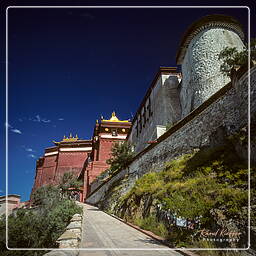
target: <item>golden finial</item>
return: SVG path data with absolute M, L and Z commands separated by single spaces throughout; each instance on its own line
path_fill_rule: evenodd
M 71 142 L 78 141 L 79 139 L 77 133 L 75 137 L 72 136 L 72 134 L 71 132 L 69 137 L 64 135 L 64 136 L 61 142 Z M 60 142 L 52 141 L 56 144 L 59 144 Z
M 108 120 L 104 120 L 104 119 L 101 121 L 112 122 L 129 122 L 129 120 L 123 120 L 123 121 L 118 119 L 117 115 L 116 117 L 116 112 L 114 111 L 113 110 L 111 118 Z
M 96 123 L 97 125 L 99 122 L 97 118 Z

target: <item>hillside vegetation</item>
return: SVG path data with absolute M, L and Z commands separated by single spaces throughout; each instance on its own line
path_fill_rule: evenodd
M 165 168 L 159 172 L 152 171 L 144 175 L 138 179 L 128 193 L 124 194 L 121 198 L 117 196 L 119 191 L 122 190 L 122 182 L 114 186 L 108 196 L 113 197 L 114 205 L 114 209 L 111 205 L 101 204 L 102 207 L 124 219 L 163 237 L 168 241 L 170 245 L 177 247 L 242 247 L 247 247 L 248 203 L 248 167 L 246 161 L 242 160 L 236 152 L 235 147 L 237 143 L 246 149 L 247 141 L 247 131 L 241 131 L 229 138 L 222 145 L 209 148 L 203 148 L 192 153 L 183 155 L 165 164 Z M 202 235 L 202 230 L 216 231 L 217 229 L 226 231 L 223 241 L 206 241 Z M 255 168 L 251 168 L 251 187 L 255 188 Z M 228 232 L 234 232 L 239 235 L 232 240 Z M 253 199 L 255 196 L 255 190 L 251 190 Z M 253 225 L 255 226 L 254 216 L 252 216 Z

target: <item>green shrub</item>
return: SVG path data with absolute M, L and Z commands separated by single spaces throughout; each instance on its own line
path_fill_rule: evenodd
M 219 60 L 220 60 L 224 61 L 220 67 L 220 71 L 224 74 L 228 76 L 231 76 L 231 71 L 232 69 L 237 67 L 238 66 L 248 65 L 248 44 L 243 50 L 239 52 L 236 47 L 227 47 L 219 53 Z M 256 39 L 251 39 L 250 52 L 251 62 L 255 64 L 256 58 Z
M 149 172 L 138 179 L 132 189 L 126 194 L 121 197 L 115 211 L 122 212 L 121 217 L 128 219 L 143 228 L 159 234 L 159 222 L 154 216 L 152 210 L 155 207 L 148 205 L 147 199 L 152 198 L 155 204 L 160 203 L 163 211 L 170 210 L 171 213 L 186 219 L 196 219 L 200 216 L 201 226 L 208 228 L 213 225 L 213 217 L 211 213 L 211 209 L 220 209 L 227 219 L 237 220 L 237 218 L 241 218 L 241 208 L 247 206 L 248 200 L 248 192 L 247 187 L 248 175 L 247 164 L 242 161 L 235 151 L 231 143 L 228 140 L 226 145 L 213 148 L 206 148 L 198 150 L 191 154 L 186 154 L 171 161 L 165 164 L 165 168 L 159 172 Z M 168 235 L 169 226 L 165 226 L 165 235 L 161 235 L 167 238 L 178 246 L 193 246 L 192 243 L 191 231 L 181 228 L 172 226 Z M 145 218 L 139 218 L 136 216 L 142 216 Z M 150 213 L 146 208 L 149 209 L 151 207 Z M 251 183 L 255 183 L 253 178 Z M 254 190 L 251 191 L 255 194 Z
M 31 209 L 19 209 L 13 212 L 8 218 L 8 248 L 51 248 L 58 247 L 56 240 L 65 230 L 65 229 L 73 215 L 77 213 L 82 213 L 82 208 L 75 203 L 75 202 L 65 198 L 61 192 L 68 193 L 64 190 L 60 190 L 60 186 L 53 187 L 55 186 L 48 185 L 40 188 L 32 194 L 32 198 L 35 206 Z M 5 246 L 5 235 L 6 225 L 5 218 L 2 216 L 0 220 L 0 250 L 3 256 L 34 255 L 40 256 L 47 252 L 44 251 L 8 251 Z M 65 176 L 65 185 L 69 183 L 71 176 Z
M 151 231 L 157 235 L 158 235 L 164 238 L 168 238 L 168 233 L 169 233 L 166 227 L 163 223 L 158 221 L 156 217 L 157 216 L 151 215 L 145 218 L 136 218 L 133 220 L 134 224 L 142 228 L 142 229 Z
M 112 174 L 127 167 L 128 165 L 132 160 L 134 156 L 134 152 L 133 152 L 131 143 L 128 141 L 123 141 L 125 142 L 117 143 L 113 144 L 111 151 L 111 158 L 106 161 L 110 166 L 109 173 Z

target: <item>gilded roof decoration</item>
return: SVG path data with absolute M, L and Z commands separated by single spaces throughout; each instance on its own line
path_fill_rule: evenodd
M 70 136 L 69 137 L 67 136 L 66 138 L 65 134 L 61 142 L 52 141 L 56 144 L 58 144 L 62 142 L 74 142 L 79 140 L 78 136 L 77 134 L 74 138 L 70 132 Z
M 117 116 L 116 115 L 115 111 L 111 113 L 113 114 L 112 115 L 110 119 L 109 120 L 103 119 L 102 120 L 102 121 L 107 122 L 129 122 L 129 120 L 119 120 Z

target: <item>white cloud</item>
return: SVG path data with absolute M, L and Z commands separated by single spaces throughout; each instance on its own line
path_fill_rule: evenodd
M 28 154 L 27 156 L 31 158 L 35 158 L 34 159 L 37 157 L 33 154 Z
M 41 119 L 42 122 L 47 123 L 51 122 L 51 120 L 43 119 Z
M 37 114 L 35 119 L 32 120 L 36 122 L 41 122 L 41 119 L 39 115 L 38 116 Z
M 23 122 L 23 119 L 19 118 L 18 120 L 19 122 Z
M 51 122 L 51 120 L 44 118 L 40 117 L 40 115 L 36 115 L 35 119 L 32 120 L 35 122 L 40 122 L 47 123 Z
M 24 145 L 22 145 L 22 149 L 23 147 L 25 151 L 30 152 L 37 152 L 31 148 L 27 147 Z
M 11 131 L 18 134 L 22 134 L 22 132 L 18 129 L 11 129 Z
M 64 120 L 64 118 L 60 118 L 57 120 L 62 121 Z
M 21 130 L 15 128 L 8 123 L 6 121 L 5 126 L 10 129 L 11 129 L 11 130 L 13 133 L 22 134 Z

